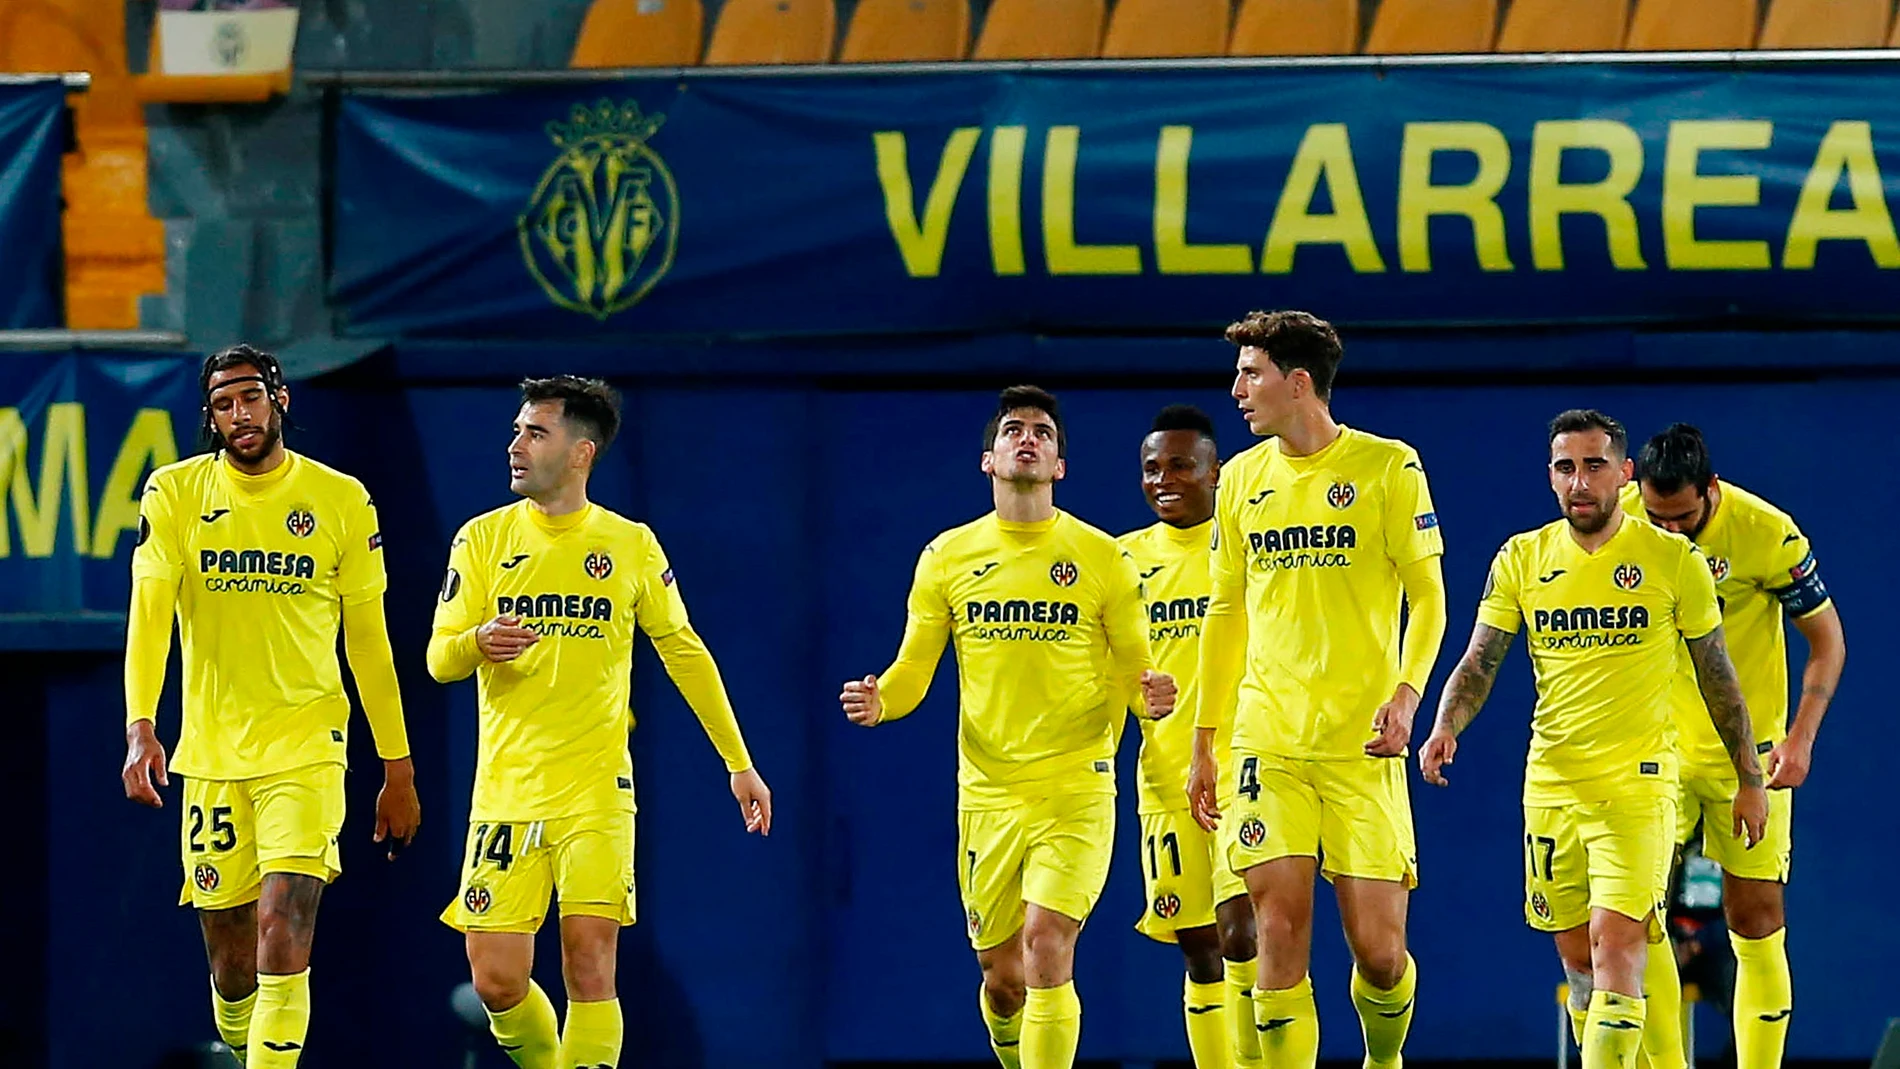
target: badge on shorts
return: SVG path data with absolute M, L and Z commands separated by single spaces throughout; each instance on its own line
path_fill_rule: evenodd
M 1156 915 L 1164 919 L 1172 919 L 1180 913 L 1182 903 L 1178 895 L 1170 893 L 1157 896 L 1153 902 L 1153 909 Z
M 1552 920 L 1552 912 L 1547 897 L 1540 891 L 1533 891 L 1530 897 L 1530 903 L 1533 913 L 1541 920 L 1548 922 Z
M 1260 846 L 1266 838 L 1267 830 L 1263 822 L 1255 816 L 1244 821 L 1239 830 L 1239 839 L 1243 846 L 1251 849 Z
M 975 908 L 970 908 L 966 914 L 968 931 L 971 938 L 977 937 L 981 930 L 982 919 L 980 914 Z
M 221 878 L 216 868 L 208 863 L 199 863 L 193 869 L 193 882 L 199 890 L 208 893 L 215 892 L 221 883 Z
M 492 894 L 485 886 L 475 885 L 468 888 L 464 896 L 464 905 L 468 912 L 479 915 L 487 912 L 492 904 Z

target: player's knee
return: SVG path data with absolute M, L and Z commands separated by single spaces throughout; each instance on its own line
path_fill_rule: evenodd
M 1026 984 L 1020 957 L 1013 961 L 1006 959 L 983 962 L 983 988 L 990 1009 L 1000 1016 L 1007 1017 L 1014 1016 L 1021 1008 L 1026 998 Z
M 1394 946 L 1380 946 L 1366 949 L 1355 960 L 1355 965 L 1362 979 L 1373 987 L 1380 990 L 1393 990 L 1403 979 L 1408 957 L 1402 942 Z
M 614 957 L 610 954 L 578 953 L 565 953 L 563 961 L 564 981 L 569 999 L 575 1001 L 601 1001 L 616 998 Z
M 1209 939 L 1204 941 L 1181 944 L 1187 975 L 1192 982 L 1199 984 L 1217 983 L 1223 978 L 1224 968 L 1219 943 L 1215 940 Z
M 1304 934 L 1303 927 L 1285 912 L 1275 910 L 1266 912 L 1259 916 L 1256 923 L 1256 939 L 1261 946 L 1282 947 L 1297 945 Z
M 1245 961 L 1254 959 L 1257 955 L 1257 949 L 1253 917 L 1250 910 L 1223 911 L 1218 916 L 1218 924 L 1221 956 L 1230 961 Z
M 1733 933 L 1749 939 L 1760 939 L 1768 937 L 1785 925 L 1785 916 L 1779 899 L 1755 901 L 1733 897 L 1725 904 L 1726 923 Z
M 236 955 L 226 956 L 214 955 L 210 963 L 213 982 L 220 997 L 229 1002 L 241 1001 L 257 989 L 255 958 L 247 956 L 240 960 Z
M 491 1012 L 499 1013 L 518 1005 L 525 1000 L 529 992 L 530 978 L 527 973 L 488 965 L 474 965 L 471 971 L 471 977 L 476 993 L 485 1007 Z

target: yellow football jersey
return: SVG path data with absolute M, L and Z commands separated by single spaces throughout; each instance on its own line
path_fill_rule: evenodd
M 1818 612 L 1831 603 L 1821 583 L 1809 541 L 1787 514 L 1755 494 L 1720 479 L 1721 504 L 1696 538 L 1714 578 L 1726 640 L 1758 743 L 1776 744 L 1785 737 L 1789 694 L 1784 601 L 1799 617 Z M 1685 649 L 1679 660 L 1675 704 L 1678 749 L 1684 768 L 1724 775 L 1733 773 L 1732 760 L 1715 731 Z M 1624 507 L 1639 516 L 1644 508 L 1636 482 L 1624 491 Z
M 932 672 L 947 641 L 954 641 L 959 671 L 959 795 L 962 808 L 984 808 L 1066 793 L 1114 793 L 1113 752 L 1120 719 L 1138 695 L 1140 672 L 1153 667 L 1140 582 L 1133 559 L 1109 535 L 1060 511 L 1050 520 L 1031 523 L 1004 522 L 993 513 L 937 536 L 920 555 L 907 605 L 908 621 L 899 663 Z M 910 712 L 887 703 L 887 720 Z
M 1158 721 L 1146 718 L 1138 720 L 1143 736 L 1137 780 L 1140 814 L 1154 814 L 1188 809 L 1185 787 L 1193 746 L 1198 646 L 1210 596 L 1209 548 L 1213 524 L 1212 520 L 1185 529 L 1161 523 L 1120 536 L 1119 543 L 1134 559 L 1144 591 L 1150 647 L 1158 670 L 1171 674 L 1177 683 L 1177 713 Z M 1227 778 L 1231 723 L 1219 732 L 1215 741 L 1217 768 Z
M 1407 444 L 1342 426 L 1339 438 L 1315 454 L 1296 457 L 1282 454 L 1277 438 L 1258 443 L 1224 465 L 1215 523 L 1210 613 L 1246 614 L 1248 658 L 1234 709 L 1234 747 L 1301 759 L 1363 759 L 1375 712 L 1394 694 L 1400 675 L 1402 585 L 1398 570 L 1444 551 L 1424 470 L 1415 451 Z
M 1593 554 L 1583 551 L 1562 519 L 1508 539 L 1493 561 L 1477 615 L 1479 623 L 1515 634 L 1525 622 L 1537 693 L 1524 791 L 1525 805 L 1548 806 L 1674 791 L 1678 775 L 1670 701 L 1682 640 L 1704 637 L 1720 624 L 1713 583 L 1701 554 L 1688 540 L 1624 512 L 1614 535 Z
M 541 637 L 512 662 L 481 661 L 476 669 L 479 707 L 478 753 L 471 812 L 472 821 L 525 821 L 554 819 L 634 806 L 628 738 L 634 628 L 657 638 L 687 627 L 688 613 L 663 550 L 649 528 L 595 504 L 559 517 L 546 516 L 525 499 L 467 521 L 453 539 L 433 626 L 438 635 L 458 635 L 498 616 L 515 616 Z
M 179 585 L 176 610 L 183 658 L 183 727 L 169 767 L 187 777 L 221 780 L 251 779 L 321 762 L 344 763 L 351 705 L 342 684 L 336 646 L 343 606 L 380 597 L 386 589 L 379 525 L 371 499 L 360 481 L 288 450 L 282 465 L 257 477 L 237 471 L 217 453 L 200 455 L 154 470 L 145 486 L 132 569 L 134 578 L 154 578 Z

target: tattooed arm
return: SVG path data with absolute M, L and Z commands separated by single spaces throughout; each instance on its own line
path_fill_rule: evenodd
M 1514 637 L 1513 633 L 1480 622 L 1475 625 L 1467 649 L 1443 689 L 1432 734 L 1420 752 L 1421 771 L 1427 781 L 1440 786 L 1448 785 L 1441 768 L 1454 762 L 1457 737 L 1475 718 L 1489 695 L 1499 669 Z
M 1744 839 L 1750 849 L 1763 838 L 1767 816 L 1767 798 L 1757 757 L 1749 714 L 1729 657 L 1722 628 L 1718 626 L 1705 636 L 1686 640 L 1704 702 L 1737 772 L 1739 786 L 1732 805 L 1734 834 Z
M 1763 781 L 1755 751 L 1754 736 L 1749 714 L 1727 650 L 1723 629 L 1719 627 L 1700 638 L 1686 640 L 1703 699 L 1742 785 L 1760 787 Z

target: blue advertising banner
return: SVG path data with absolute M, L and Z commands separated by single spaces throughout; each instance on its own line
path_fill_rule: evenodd
M 66 136 L 65 87 L 58 77 L 0 81 L 0 251 L 0 329 L 47 328 L 61 326 L 61 168 Z
M 200 410 L 196 357 L 152 354 L 20 353 L 0 355 L 0 633 L 23 615 L 52 623 L 79 613 L 124 613 L 129 592 L 130 556 L 138 531 L 139 497 L 147 473 L 177 459 L 195 438 Z
M 333 293 L 353 333 L 527 337 L 868 332 L 1208 329 L 1252 307 L 1308 307 L 1351 325 L 1737 320 L 1862 321 L 1900 318 L 1900 248 L 1890 204 L 1900 193 L 1900 65 L 1560 64 L 1306 68 L 1075 69 L 745 77 L 713 75 L 454 93 L 351 93 L 338 111 Z

